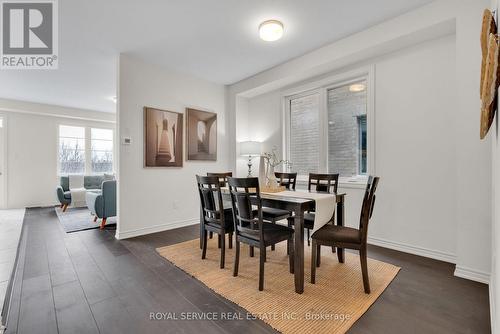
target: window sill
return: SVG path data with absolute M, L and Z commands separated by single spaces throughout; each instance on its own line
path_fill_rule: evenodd
M 342 189 L 364 189 L 366 188 L 367 178 L 366 176 L 356 176 L 354 177 L 340 177 L 339 180 L 339 188 Z M 301 186 L 303 186 L 307 188 L 308 184 L 308 178 L 303 176 L 303 177 L 298 176 L 297 179 L 297 184 Z
M 367 178 L 363 177 L 358 177 L 356 178 L 340 178 L 339 183 L 339 188 L 344 189 L 364 189 L 366 188 Z

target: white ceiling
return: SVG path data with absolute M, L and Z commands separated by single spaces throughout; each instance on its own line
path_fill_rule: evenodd
M 433 0 L 174 0 L 59 0 L 59 70 L 0 70 L 0 97 L 102 111 L 115 112 L 115 106 L 111 99 L 116 93 L 117 56 L 120 52 L 129 53 L 147 61 L 222 84 L 233 83 L 381 22 L 428 3 Z M 267 19 L 280 19 L 285 25 L 285 36 L 277 42 L 264 42 L 259 39 L 257 29 L 259 23 Z

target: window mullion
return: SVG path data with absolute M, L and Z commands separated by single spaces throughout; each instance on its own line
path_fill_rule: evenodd
M 91 159 L 92 161 L 91 154 L 91 128 L 89 127 L 85 127 L 85 174 L 88 175 L 92 174 L 92 166 Z

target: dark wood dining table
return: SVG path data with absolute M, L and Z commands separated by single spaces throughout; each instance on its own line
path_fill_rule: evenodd
M 261 192 L 262 207 L 267 207 L 287 210 L 294 213 L 294 228 L 295 232 L 294 243 L 294 270 L 295 292 L 301 294 L 304 290 L 304 213 L 315 209 L 315 201 L 312 199 L 300 198 L 300 191 L 297 191 L 297 197 L 281 196 L 277 193 L 269 193 Z M 345 211 L 344 205 L 346 193 L 338 193 L 336 196 L 336 224 L 344 227 Z M 222 192 L 225 201 L 230 201 L 230 197 L 229 192 Z M 338 249 L 338 257 L 344 259 L 344 249 Z M 203 227 L 200 225 L 200 248 L 201 244 Z M 203 222 L 202 215 L 199 222 Z

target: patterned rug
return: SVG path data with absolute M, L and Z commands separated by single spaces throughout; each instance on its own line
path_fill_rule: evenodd
M 94 216 L 91 214 L 89 209 L 85 207 L 83 208 L 74 208 L 68 207 L 65 213 L 61 211 L 63 210 L 59 207 L 56 207 L 55 209 L 60 222 L 63 226 L 64 230 L 69 233 L 85 230 L 100 228 L 100 219 L 96 222 L 94 222 Z M 116 229 L 116 217 L 111 217 L 113 218 L 108 218 L 105 228 L 108 229 Z

